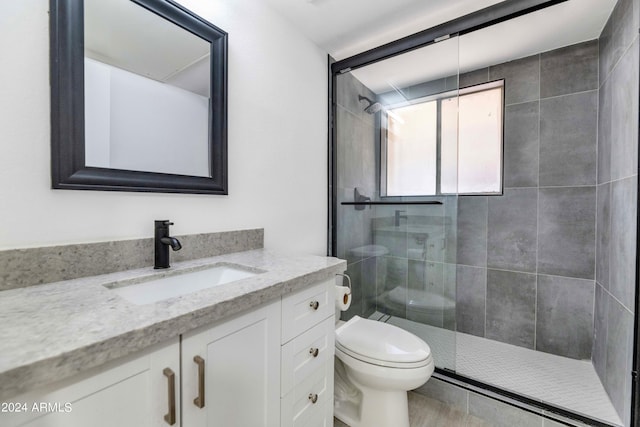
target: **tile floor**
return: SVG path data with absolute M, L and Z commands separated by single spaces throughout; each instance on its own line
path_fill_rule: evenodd
M 577 360 L 532 350 L 466 334 L 458 333 L 396 317 L 390 317 L 376 312 L 370 318 L 393 324 L 418 335 L 430 345 L 438 367 L 444 367 L 454 370 L 459 374 L 512 391 L 536 400 L 543 401 L 616 425 L 623 425 L 609 399 L 590 361 Z
M 449 405 L 416 393 L 411 392 L 408 394 L 410 427 L 455 427 L 459 426 L 472 427 L 489 427 L 492 425 L 480 419 L 455 409 Z M 334 418 L 334 427 L 349 427 L 339 420 Z

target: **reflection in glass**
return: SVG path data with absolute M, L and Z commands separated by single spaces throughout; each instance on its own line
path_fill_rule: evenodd
M 351 308 L 341 316 L 344 321 L 356 315 L 396 325 L 409 331 L 429 343 L 437 367 L 454 370 L 456 365 L 455 353 L 456 293 L 456 230 L 457 195 L 437 196 L 440 128 L 439 105 L 443 93 L 456 99 L 458 88 L 458 37 L 453 38 L 336 76 L 336 186 L 337 206 L 335 255 L 347 259 L 347 272 L 352 279 L 354 296 Z M 397 204 L 367 207 L 340 205 L 354 200 L 354 188 L 374 201 L 389 202 L 388 196 L 396 197 Z M 409 195 L 412 201 L 441 202 L 435 205 L 408 205 L 402 203 Z M 379 104 L 373 115 L 370 101 L 364 102 L 363 96 Z
M 85 35 L 85 165 L 105 168 L 210 177 L 209 153 L 210 55 L 210 43 L 129 0 L 84 0 Z

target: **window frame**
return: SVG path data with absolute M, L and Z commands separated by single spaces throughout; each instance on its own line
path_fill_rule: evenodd
M 505 123 L 505 79 L 498 79 L 490 81 L 425 96 L 418 97 L 387 105 L 380 113 L 378 134 L 380 139 L 380 165 L 379 172 L 380 198 L 427 197 L 457 195 L 464 196 L 499 196 L 504 194 L 504 145 L 505 139 L 504 135 Z M 500 187 L 497 192 L 453 193 L 442 193 L 441 188 L 442 161 L 441 157 L 442 145 L 442 101 L 467 95 L 496 89 L 501 88 L 502 110 L 502 118 L 500 140 L 500 178 L 499 183 Z M 387 184 L 388 176 L 387 172 L 388 138 L 388 110 L 434 101 L 436 101 L 436 194 L 391 195 L 387 194 Z

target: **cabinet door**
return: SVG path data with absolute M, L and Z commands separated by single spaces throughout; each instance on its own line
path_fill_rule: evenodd
M 179 339 L 177 337 L 169 342 L 110 363 L 77 376 L 29 393 L 7 400 L 7 402 L 25 404 L 26 412 L 0 413 L 0 426 L 54 427 L 144 427 L 179 426 L 180 379 L 179 374 Z M 171 425 L 170 392 L 171 385 L 174 391 L 174 421 Z
M 274 427 L 279 425 L 280 415 L 280 311 L 281 305 L 279 301 L 207 328 L 201 328 L 183 336 L 182 346 L 183 400 L 183 424 L 190 427 Z

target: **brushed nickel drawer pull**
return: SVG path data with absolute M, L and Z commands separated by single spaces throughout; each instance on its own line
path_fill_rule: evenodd
M 313 347 L 309 349 L 309 352 L 314 358 L 317 357 L 319 353 L 319 349 L 317 348 L 313 348 Z
M 309 305 L 313 310 L 317 310 L 319 306 L 319 302 L 317 301 L 311 301 Z
M 316 403 L 318 399 L 318 395 L 313 393 L 310 393 L 308 397 L 309 400 L 314 404 Z
M 205 362 L 203 358 L 199 356 L 195 356 L 193 359 L 198 366 L 198 397 L 195 398 L 193 402 L 199 408 L 203 408 L 205 405 Z
M 168 408 L 169 412 L 164 415 L 164 420 L 170 425 L 174 425 L 176 421 L 176 413 L 175 390 L 175 375 L 173 371 L 169 368 L 165 368 L 162 373 L 167 377 L 168 381 Z

